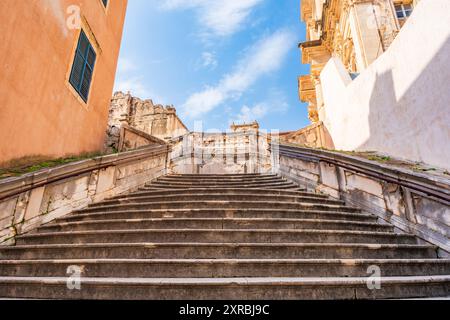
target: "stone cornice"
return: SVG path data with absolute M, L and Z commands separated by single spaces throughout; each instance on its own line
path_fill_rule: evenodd
M 323 41 L 321 39 L 319 40 L 310 41 L 299 44 L 302 52 L 302 64 L 308 64 L 315 60 L 320 63 L 324 63 L 328 60 L 331 55 L 329 50 L 323 45 Z

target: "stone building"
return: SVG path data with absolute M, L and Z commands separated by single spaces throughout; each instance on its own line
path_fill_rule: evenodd
M 309 119 L 314 123 L 320 120 L 324 105 L 320 82 L 320 73 L 332 55 L 338 57 L 352 77 L 356 76 L 378 58 L 381 54 L 387 50 L 407 18 L 411 15 L 416 0 L 302 0 L 301 5 L 301 18 L 305 23 L 307 29 L 306 33 L 307 41 L 299 44 L 302 54 L 302 64 L 311 64 L 311 74 L 299 77 L 299 86 L 300 100 L 309 103 L 308 111 Z
M 173 106 L 164 106 L 157 104 L 155 105 L 152 100 L 143 100 L 133 96 L 129 93 L 116 92 L 111 100 L 108 122 L 106 145 L 107 148 L 118 149 L 121 129 L 125 127 L 129 127 L 151 136 L 161 139 L 169 140 L 173 138 L 181 136 L 189 132 L 187 128 L 177 115 L 176 110 Z
M 302 64 L 310 64 L 310 74 L 299 76 L 299 96 L 301 101 L 308 103 L 309 119 L 326 139 L 308 139 L 312 141 L 327 141 L 326 145 L 319 143 L 311 146 L 333 148 L 341 150 L 379 151 L 399 158 L 426 163 L 448 169 L 449 148 L 441 148 L 442 142 L 450 139 L 448 103 L 450 96 L 447 86 L 450 78 L 449 37 L 450 1 L 443 0 L 301 0 L 301 19 L 306 25 L 306 41 L 299 44 L 302 56 Z M 303 135 L 311 133 L 312 129 L 306 128 L 296 136 L 300 141 L 306 140 Z
M 267 173 L 272 172 L 274 165 L 270 144 L 272 140 L 277 138 L 274 134 L 265 132 L 259 128 L 259 124 L 256 121 L 248 124 L 232 124 L 229 131 L 225 132 L 190 132 L 180 137 L 172 142 L 172 149 L 170 161 L 170 170 L 175 173 L 183 174 L 187 173 L 206 174 L 244 174 Z
M 27 156 L 61 157 L 67 155 L 101 150 L 103 143 L 108 115 L 109 103 L 113 87 L 127 4 L 127 0 L 51 0 L 29 1 L 3 0 L 0 15 L 1 24 L 0 79 L 0 163 Z

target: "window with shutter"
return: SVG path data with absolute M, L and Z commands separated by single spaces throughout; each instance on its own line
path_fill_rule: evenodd
M 92 77 L 96 60 L 96 54 L 86 35 L 82 29 L 79 38 L 77 48 L 75 54 L 70 77 L 69 82 L 78 93 L 83 100 L 83 101 L 87 102 L 88 100 Z

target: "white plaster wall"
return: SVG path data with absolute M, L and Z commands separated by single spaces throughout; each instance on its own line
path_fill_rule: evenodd
M 423 0 L 418 5 L 389 49 L 355 79 L 352 81 L 339 59 L 331 58 L 321 74 L 325 107 L 325 113 L 323 121 L 331 136 L 336 149 L 341 150 L 371 150 L 383 152 L 399 158 L 420 161 L 450 170 L 450 0 Z

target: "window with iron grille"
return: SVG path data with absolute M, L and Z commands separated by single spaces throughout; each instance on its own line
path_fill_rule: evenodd
M 92 77 L 96 60 L 96 54 L 86 35 L 82 29 L 80 35 L 73 63 L 69 82 L 79 94 L 83 101 L 87 102 L 88 100 Z

